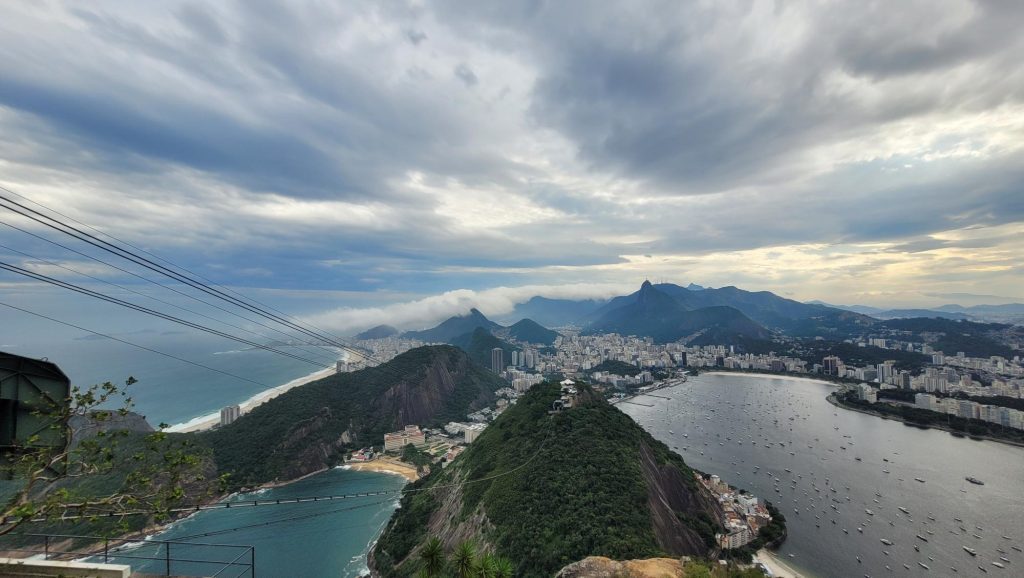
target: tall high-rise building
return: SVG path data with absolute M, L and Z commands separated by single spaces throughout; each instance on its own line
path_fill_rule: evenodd
M 531 369 L 535 368 L 536 364 L 536 353 L 528 350 L 524 354 L 523 363 L 527 368 Z
M 491 352 L 491 365 L 492 371 L 500 374 L 504 368 L 503 351 L 501 347 L 494 347 Z
M 240 405 L 231 405 L 223 408 L 220 413 L 220 425 L 223 426 L 229 425 L 235 421 L 240 417 Z
M 838 371 L 839 367 L 842 363 L 841 359 L 837 356 L 828 356 L 823 359 L 822 365 L 824 373 L 828 375 L 838 375 Z

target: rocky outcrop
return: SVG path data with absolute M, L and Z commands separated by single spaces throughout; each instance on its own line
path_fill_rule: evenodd
M 467 359 L 463 358 L 456 361 L 451 369 L 443 358 L 434 358 L 421 381 L 403 381 L 386 390 L 380 400 L 380 406 L 397 418 L 399 427 L 409 424 L 422 424 L 430 420 L 440 411 L 446 400 L 456 388 L 454 373 L 458 374 L 464 372 Z
M 617 561 L 608 558 L 593 556 L 567 566 L 556 574 L 556 578 L 684 578 L 683 560 L 671 558 L 655 558 L 639 560 Z
M 333 463 L 333 457 L 340 448 L 344 446 L 344 434 L 333 441 L 321 441 L 309 444 L 309 439 L 318 439 L 315 435 L 332 421 L 333 417 L 330 408 L 324 406 L 316 416 L 298 423 L 281 444 L 279 451 L 288 454 L 294 455 L 297 459 L 290 461 L 284 473 L 284 479 L 295 479 L 325 469 Z
M 715 500 L 704 493 L 702 488 L 691 480 L 684 479 L 684 474 L 677 468 L 667 464 L 659 465 L 651 449 L 645 442 L 640 445 L 640 463 L 648 490 L 648 503 L 659 546 L 667 552 L 679 555 L 705 555 L 707 548 L 702 537 L 680 519 L 679 512 L 691 517 L 702 512 L 715 521 L 722 518 L 722 514 Z
M 87 415 L 75 415 L 68 421 L 72 432 L 72 444 L 75 445 L 83 439 L 94 436 L 99 432 L 120 431 L 147 433 L 155 431 L 153 427 L 147 422 L 144 416 L 134 412 L 127 412 L 123 414 L 117 411 L 97 411 Z

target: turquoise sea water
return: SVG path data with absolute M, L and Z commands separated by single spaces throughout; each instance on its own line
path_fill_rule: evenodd
M 3 344 L 4 351 L 36 358 L 45 357 L 59 365 L 75 385 L 85 386 L 105 381 L 122 382 L 130 375 L 139 381 L 130 388 L 136 410 L 153 425 L 182 423 L 243 401 L 267 389 L 310 374 L 323 368 L 261 350 L 242 350 L 220 339 L 174 333 L 140 333 L 124 337 L 130 341 L 258 382 L 252 383 L 105 339 L 85 339 Z M 366 553 L 397 506 L 397 497 L 376 497 L 205 511 L 178 522 L 154 537 L 159 540 L 255 546 L 257 576 L 319 577 L 324 576 L 357 577 L 366 571 Z M 407 481 L 396 475 L 335 469 L 281 487 L 233 497 L 233 501 L 331 495 L 400 489 Z M 172 561 L 172 572 L 176 575 L 249 576 L 245 567 Z M 194 559 L 230 560 L 242 551 L 210 547 L 172 546 L 171 560 Z M 141 564 L 136 560 L 122 559 L 137 571 L 165 572 L 165 561 Z M 141 546 L 125 553 L 164 558 L 165 547 Z M 321 350 L 317 360 L 331 366 L 339 353 Z M 300 355 L 311 356 L 307 351 L 287 349 Z
M 152 538 L 159 540 L 209 544 L 251 545 L 255 548 L 256 576 L 297 578 L 331 576 L 354 578 L 366 573 L 366 554 L 397 506 L 397 496 L 385 497 L 375 496 L 324 502 L 312 502 L 204 511 L 178 522 Z M 329 495 L 400 489 L 406 482 L 401 476 L 368 472 L 357 472 L 338 468 L 284 486 L 232 497 L 230 501 L 237 502 Z M 241 561 L 248 562 L 250 558 L 243 550 L 173 544 L 171 548 L 172 575 L 191 575 L 250 576 L 246 567 L 212 563 L 208 564 L 180 561 L 185 559 L 229 561 L 242 553 Z M 111 562 L 132 564 L 134 572 L 162 573 L 166 571 L 166 561 L 139 563 L 136 559 L 115 559 Z M 129 555 L 162 558 L 167 554 L 165 545 L 147 545 L 126 551 Z
M 45 357 L 59 365 L 75 385 L 83 386 L 108 381 L 121 384 L 129 375 L 139 380 L 130 390 L 137 411 L 155 426 L 162 422 L 172 425 L 214 412 L 225 406 L 242 402 L 260 392 L 322 369 L 314 365 L 263 350 L 241 349 L 235 343 L 218 338 L 179 333 L 138 333 L 124 338 L 139 344 L 258 382 L 254 383 L 198 367 L 110 340 L 97 338 L 6 344 L 2 349 L 7 352 L 38 358 Z M 320 350 L 315 360 L 330 366 L 338 356 L 334 351 Z M 307 357 L 313 357 L 309 352 L 288 348 L 290 352 Z

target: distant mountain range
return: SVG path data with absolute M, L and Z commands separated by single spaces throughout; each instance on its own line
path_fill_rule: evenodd
M 607 303 L 607 300 L 588 299 L 584 300 L 552 299 L 538 296 L 516 306 L 511 315 L 512 318 L 527 318 L 532 319 L 547 327 L 558 327 L 570 325 L 580 325 L 583 319 Z
M 871 316 L 881 320 L 911 318 L 938 318 L 954 320 L 970 320 L 975 318 L 963 312 L 954 312 L 940 311 L 925 309 L 894 309 L 868 314 Z
M 659 342 L 668 342 L 682 339 L 688 342 L 700 342 L 731 344 L 741 344 L 750 340 L 769 340 L 772 333 L 733 307 L 717 305 L 690 309 L 679 298 L 657 288 L 649 282 L 645 282 L 637 293 L 614 299 L 586 326 L 585 333 L 613 333 L 650 337 Z M 692 292 L 682 287 L 660 285 L 681 296 Z
M 812 301 L 808 304 L 816 304 L 859 313 L 879 319 L 892 319 L 918 317 L 982 321 L 1002 323 L 1024 323 L 1024 304 L 1018 303 L 995 305 L 979 305 L 967 307 L 955 304 L 949 304 L 931 308 L 903 308 L 887 309 L 862 305 L 832 305 L 819 301 Z
M 769 338 L 772 331 L 794 336 L 845 336 L 877 322 L 868 316 L 823 305 L 801 303 L 766 291 L 751 292 L 732 287 L 691 289 L 668 283 L 656 284 L 645 282 L 638 292 L 612 299 L 584 318 L 583 325 L 586 332 L 597 332 L 614 329 L 661 340 L 675 340 L 701 331 L 689 341 L 697 345 L 713 338 L 724 344 L 736 344 Z
M 531 311 L 548 319 L 570 319 L 587 334 L 614 333 L 653 338 L 656 342 L 684 341 L 692 345 L 711 344 L 739 345 L 748 350 L 769 347 L 774 333 L 802 337 L 822 336 L 842 339 L 876 323 L 877 319 L 862 314 L 819 304 L 808 304 L 784 298 L 767 291 L 751 292 L 730 286 L 716 289 L 691 285 L 687 287 L 667 283 L 655 284 L 645 281 L 638 291 L 606 300 L 570 300 L 535 297 L 518 307 L 515 311 Z M 558 333 L 529 318 L 523 319 L 509 327 L 504 327 L 489 319 L 477 309 L 472 309 L 465 315 L 452 317 L 430 329 L 405 332 L 402 336 L 429 342 L 442 342 L 468 346 L 475 330 L 481 328 L 498 337 L 546 345 L 552 344 Z
M 995 321 L 1003 323 L 1024 323 L 1024 304 L 963 306 L 947 305 L 932 309 L 883 309 L 866 306 L 834 306 L 820 301 L 805 303 L 781 297 L 768 291 L 746 291 L 733 286 L 706 288 L 692 283 L 685 287 L 669 283 L 653 284 L 646 280 L 638 291 L 606 300 L 575 300 L 535 297 L 515 308 L 512 315 L 532 314 L 507 327 L 494 322 L 477 309 L 471 309 L 467 314 L 450 318 L 430 329 L 404 332 L 401 336 L 432 343 L 447 343 L 482 348 L 483 335 L 472 338 L 478 327 L 497 338 L 550 346 L 559 334 L 545 326 L 575 325 L 585 334 L 612 333 L 651 338 L 658 342 L 682 341 L 691 345 L 719 344 L 740 346 L 746 352 L 772 347 L 773 336 L 840 340 L 857 336 L 886 320 L 935 318 L 956 321 Z M 396 334 L 391 326 L 378 326 L 360 334 L 357 338 L 377 338 Z M 489 361 L 480 354 L 475 360 L 486 365 Z M 513 347 L 504 342 L 492 346 Z
M 397 329 L 389 325 L 378 325 L 354 336 L 354 339 L 359 340 L 378 339 L 382 339 L 396 335 L 400 332 Z
M 506 330 L 505 334 L 509 337 L 518 341 L 546 345 L 551 346 L 559 335 L 557 332 L 547 328 L 536 322 L 531 319 L 522 319 L 511 326 Z
M 490 331 L 503 328 L 502 326 L 490 320 L 474 307 L 467 315 L 451 317 L 433 328 L 420 331 L 408 331 L 402 334 L 403 337 L 433 343 L 449 343 L 456 338 L 468 334 L 472 334 L 477 327 L 482 327 Z
M 505 339 L 545 346 L 551 346 L 559 334 L 529 319 L 522 319 L 509 327 L 505 327 L 489 319 L 475 307 L 465 315 L 451 317 L 433 328 L 417 331 L 409 331 L 402 334 L 404 338 L 415 339 L 431 343 L 446 343 L 462 349 L 474 363 L 487 368 L 491 367 L 491 353 L 494 348 L 503 349 L 504 365 L 510 365 L 512 358 L 512 352 L 520 348 Z

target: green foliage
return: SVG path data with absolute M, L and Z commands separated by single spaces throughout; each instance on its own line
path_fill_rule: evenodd
M 436 578 L 440 576 L 446 564 L 446 557 L 440 540 L 436 537 L 431 537 L 424 545 L 420 552 L 420 556 L 423 567 L 422 569 L 427 577 Z
M 694 529 L 704 542 L 709 549 L 715 548 L 717 544 L 715 536 L 719 531 L 718 525 L 704 512 L 700 512 L 695 515 L 689 515 L 678 513 L 677 516 L 690 527 Z
M 418 471 L 423 471 L 424 468 L 432 464 L 433 460 L 431 455 L 418 449 L 412 444 L 407 444 L 403 449 L 401 455 L 401 460 L 407 463 L 415 465 Z
M 1016 354 L 1014 350 L 1000 341 L 997 335 L 1010 326 L 1004 324 L 961 321 L 937 318 L 912 318 L 908 319 L 893 319 L 881 323 L 887 329 L 906 332 L 929 344 L 938 351 L 942 351 L 947 355 L 953 355 L 962 350 L 967 356 L 978 357 L 1000 356 L 1011 358 Z
M 476 546 L 470 541 L 465 541 L 460 543 L 453 555 L 451 562 L 454 576 L 458 578 L 470 578 L 476 575 L 477 568 L 478 564 L 476 558 Z
M 412 491 L 403 494 L 400 504 L 401 515 L 393 516 L 384 536 L 378 542 L 375 552 L 377 567 L 384 569 L 387 576 L 402 576 L 393 570 L 408 557 L 415 547 L 425 539 L 427 527 L 430 516 L 439 505 L 431 493 L 419 491 L 440 475 L 433 471 L 428 477 L 421 478 L 406 488 Z
M 161 431 L 145 433 L 122 427 L 129 415 L 132 403 L 125 390 L 136 382 L 130 377 L 122 388 L 109 382 L 84 389 L 73 387 L 69 398 L 42 409 L 51 419 L 49 426 L 64 443 L 55 447 L 38 447 L 31 438 L 13 452 L 15 457 L 0 468 L 0 477 L 10 478 L 0 508 L 0 537 L 30 522 L 33 533 L 52 532 L 95 535 L 111 535 L 169 519 L 172 508 L 187 500 L 200 500 L 211 493 L 216 482 L 207 479 L 208 452 L 196 446 L 190 436 L 174 435 Z M 149 514 L 127 517 L 125 513 L 142 510 Z M 113 404 L 121 405 L 117 410 L 98 409 Z M 68 515 L 75 521 L 61 520 Z
M 336 449 L 332 461 L 339 461 L 345 450 L 381 443 L 384 434 L 409 423 L 430 427 L 465 418 L 467 413 L 484 406 L 493 399 L 493 392 L 506 384 L 500 378 L 471 363 L 463 352 L 451 346 L 429 346 L 411 350 L 380 366 L 349 373 L 336 374 L 291 390 L 256 408 L 229 426 L 203 434 L 202 439 L 213 450 L 218 468 L 223 473 L 231 473 L 231 488 L 249 486 L 285 477 L 302 465 L 304 449 L 319 447 Z M 446 371 L 454 382 L 454 391 L 444 392 L 441 371 Z M 346 431 L 352 442 L 342 444 L 338 442 Z M 427 410 L 427 403 L 438 398 L 440 402 Z
M 682 459 L 648 434 L 623 413 L 598 398 L 588 387 L 582 386 L 576 407 L 565 412 L 549 413 L 552 401 L 560 395 L 558 383 L 543 383 L 532 388 L 512 407 L 495 420 L 451 466 L 420 481 L 424 489 L 471 479 L 459 489 L 462 494 L 461 520 L 469 519 L 482 511 L 489 523 L 486 534 L 480 537 L 497 553 L 515 563 L 515 576 L 550 576 L 566 565 L 591 554 L 620 558 L 638 558 L 663 554 L 656 538 L 648 505 L 648 488 L 639 459 L 642 445 L 649 448 L 660 465 L 677 468 L 684 483 L 694 486 L 692 473 Z M 438 505 L 430 490 L 407 495 L 379 541 L 376 552 L 377 568 L 386 577 L 406 576 L 416 572 L 405 559 L 425 537 L 425 521 Z
M 632 364 L 616 360 L 606 360 L 589 371 L 594 372 L 606 372 L 617 375 L 624 376 L 634 376 L 640 373 L 641 369 Z

